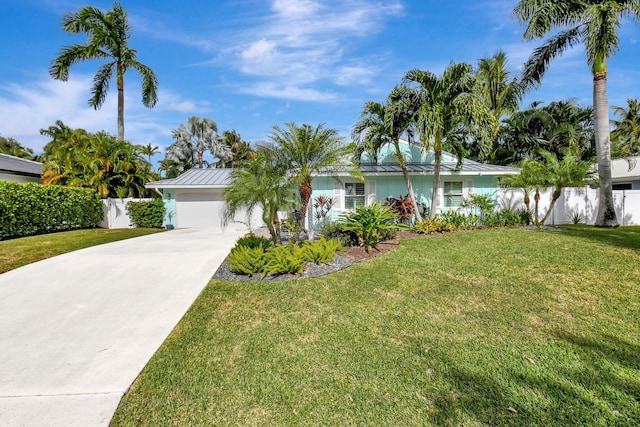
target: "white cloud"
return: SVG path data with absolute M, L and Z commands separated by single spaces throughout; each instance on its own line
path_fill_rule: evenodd
M 240 90 L 245 93 L 258 96 L 273 98 L 301 101 L 326 102 L 334 100 L 336 95 L 328 92 L 324 92 L 314 89 L 288 85 L 283 86 L 275 83 L 267 82 L 261 82 L 241 88 Z
M 104 130 L 115 135 L 117 131 L 117 98 L 115 92 L 109 94 L 103 106 L 98 110 L 89 107 L 87 101 L 90 95 L 92 75 L 72 74 L 67 82 L 58 81 L 47 77 L 25 84 L 6 84 L 0 87 L 0 115 L 3 119 L 2 136 L 14 138 L 39 153 L 48 141 L 48 137 L 40 135 L 39 130 L 54 125 L 56 121 L 60 120 L 72 128 L 82 128 L 92 132 Z M 167 120 L 167 114 L 178 111 L 184 113 L 206 112 L 210 110 L 208 102 L 183 99 L 169 91 L 160 91 L 158 107 L 149 110 L 140 103 L 139 94 L 125 94 L 125 138 L 134 143 L 146 143 L 151 142 L 158 145 L 167 145 L 170 141 L 171 128 L 178 125 Z

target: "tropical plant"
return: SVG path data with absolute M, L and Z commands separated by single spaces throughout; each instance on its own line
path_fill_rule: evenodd
M 230 148 L 226 146 L 222 138 L 217 135 L 217 124 L 212 119 L 193 116 L 188 119 L 187 125 L 182 124 L 176 129 L 172 130 L 172 136 L 176 141 L 168 147 L 165 156 L 165 160 L 183 166 L 184 170 L 189 168 L 184 165 L 196 165 L 202 169 L 205 163 L 203 156 L 206 151 L 210 151 L 211 155 L 220 159 L 227 159 L 231 154 Z
M 292 182 L 284 165 L 280 164 L 274 156 L 273 150 L 263 147 L 257 150 L 256 157 L 251 159 L 238 168 L 234 168 L 231 173 L 229 186 L 224 190 L 225 203 L 224 222 L 229 223 L 241 209 L 245 209 L 249 218 L 256 207 L 262 210 L 262 219 L 269 231 L 273 243 L 277 245 L 280 241 L 280 222 L 277 211 L 291 209 L 295 201 L 292 190 Z
M 543 185 L 548 188 L 553 187 L 550 205 L 546 213 L 539 223 L 544 224 L 553 210 L 556 202 L 562 194 L 562 189 L 569 187 L 581 187 L 588 183 L 588 180 L 592 163 L 579 160 L 570 155 L 566 155 L 560 162 L 554 154 L 547 152 L 541 152 L 544 159 L 542 167 L 545 181 Z
M 159 152 L 159 147 L 157 146 L 152 146 L 152 144 L 148 143 L 147 145 L 143 145 L 139 148 L 141 156 L 142 155 L 147 156 L 148 163 L 151 164 L 151 157 Z
M 569 49 L 580 43 L 584 45 L 588 64 L 590 65 L 593 77 L 593 99 L 598 169 L 600 185 L 599 205 L 595 225 L 603 227 L 619 226 L 615 210 L 612 191 L 609 116 L 606 84 L 607 80 L 607 60 L 615 54 L 619 46 L 618 30 L 626 17 L 637 22 L 640 17 L 640 7 L 637 0 L 519 0 L 514 9 L 514 14 L 526 27 L 523 37 L 526 41 L 545 37 L 551 31 L 559 30 L 535 50 L 523 68 L 523 83 L 528 87 L 538 86 L 551 61 L 560 56 Z
M 44 165 L 43 181 L 45 185 L 54 184 L 95 189 L 102 198 L 111 197 L 142 197 L 146 194 L 145 184 L 158 176 L 151 171 L 151 166 L 141 154 L 140 147 L 118 139 L 104 132 L 92 134 L 82 129 L 72 129 L 58 121 L 56 125 L 39 131 L 53 138 L 44 148 Z
M 309 262 L 317 264 L 324 263 L 329 263 L 333 261 L 334 255 L 343 253 L 344 251 L 340 242 L 338 239 L 325 239 L 324 237 L 316 241 L 304 241 L 301 246 L 305 259 Z
M 13 138 L 7 138 L 0 135 L 0 153 L 1 153 L 29 160 L 35 160 L 33 149 L 27 147 L 23 145 L 19 142 Z
M 254 274 L 262 272 L 267 263 L 267 259 L 264 248 L 260 247 L 253 248 L 248 246 L 236 245 L 230 252 L 227 258 L 231 271 L 237 274 L 252 276 Z
M 438 232 L 450 232 L 456 230 L 456 226 L 450 223 L 437 218 L 433 219 L 429 219 L 418 222 L 412 226 L 412 231 L 420 234 L 430 234 Z
M 242 140 L 241 135 L 234 130 L 229 131 L 224 131 L 222 134 L 222 141 L 228 149 L 228 153 L 227 157 L 221 158 L 216 162 L 215 167 L 218 168 L 231 168 L 236 167 L 244 161 L 251 159 L 256 155 L 250 144 Z
M 361 120 L 355 124 L 352 133 L 352 138 L 356 141 L 357 151 L 357 162 L 360 162 L 361 155 L 366 152 L 376 160 L 380 148 L 388 144 L 394 146 L 396 159 L 401 169 L 407 189 L 409 198 L 413 206 L 413 212 L 418 222 L 422 219 L 406 164 L 406 160 L 400 146 L 400 137 L 405 136 L 409 144 L 413 144 L 412 119 L 412 106 L 405 86 L 397 86 L 389 95 L 384 104 L 372 101 L 366 103 L 361 114 Z
M 478 209 L 480 212 L 480 221 L 483 223 L 485 216 L 495 211 L 496 201 L 491 196 L 484 194 L 470 194 L 467 198 L 463 198 L 461 205 L 462 208 L 467 208 L 472 210 Z
M 494 117 L 498 120 L 515 112 L 518 110 L 524 93 L 523 87 L 517 77 L 511 77 L 508 68 L 507 54 L 503 51 L 498 51 L 495 55 L 490 58 L 483 58 L 478 61 L 478 67 L 476 73 L 476 83 L 478 86 L 478 93 L 483 102 L 488 106 Z
M 407 72 L 404 78 L 405 82 L 414 85 L 409 95 L 414 113 L 413 120 L 423 148 L 427 150 L 433 150 L 435 158 L 430 215 L 430 219 L 435 218 L 437 208 L 439 204 L 439 189 L 442 153 L 445 149 L 455 154 L 458 160 L 458 167 L 461 167 L 465 150 L 464 145 L 468 138 L 474 137 L 478 143 L 490 145 L 498 130 L 498 121 L 478 95 L 476 82 L 471 65 L 464 63 L 456 64 L 452 62 L 439 77 L 432 72 L 414 69 Z
M 357 246 L 359 243 L 359 239 L 357 234 L 353 231 L 346 229 L 346 223 L 339 221 L 333 222 L 328 222 L 322 226 L 320 232 L 323 237 L 328 240 L 331 239 L 336 239 L 340 242 L 342 246 L 347 247 Z
M 308 124 L 297 126 L 294 122 L 287 123 L 284 130 L 275 124 L 268 138 L 272 144 L 267 146 L 279 164 L 287 170 L 293 181 L 297 184 L 300 197 L 300 214 L 298 220 L 300 230 L 304 229 L 307 211 L 313 189 L 312 184 L 313 177 L 320 173 L 331 173 L 342 167 L 349 167 L 349 172 L 357 175 L 357 170 L 346 163 L 353 152 L 353 146 L 344 143 L 336 130 L 325 128 L 323 123 L 314 128 Z M 293 239 L 297 241 L 297 236 Z
M 157 92 L 158 80 L 154 71 L 137 60 L 137 50 L 129 48 L 130 28 L 127 13 L 118 2 L 114 2 L 112 9 L 106 12 L 91 6 L 84 6 L 72 13 L 66 13 L 62 20 L 62 29 L 72 34 L 86 33 L 87 41 L 85 45 L 76 44 L 62 48 L 57 57 L 53 60 L 49 70 L 50 75 L 57 80 L 68 81 L 69 71 L 74 64 L 88 60 L 106 60 L 111 61 L 100 66 L 93 80 L 92 96 L 89 100 L 89 105 L 97 110 L 102 106 L 106 98 L 110 82 L 115 75 L 118 94 L 117 115 L 118 139 L 124 141 L 124 74 L 130 69 L 135 69 L 142 78 L 142 102 L 146 107 L 153 108 L 157 102 Z
M 267 275 L 298 274 L 302 273 L 307 263 L 305 258 L 304 249 L 294 243 L 290 243 L 286 246 L 279 245 L 272 248 L 266 252 L 266 263 L 262 270 L 262 279 Z
M 313 201 L 314 217 L 316 223 L 320 225 L 320 227 L 324 226 L 330 218 L 330 213 L 336 201 L 333 197 L 329 197 L 325 195 L 320 195 L 315 197 Z
M 235 246 L 245 246 L 251 248 L 261 248 L 265 250 L 273 246 L 272 241 L 266 238 L 261 236 L 257 236 L 251 233 L 250 235 L 239 238 L 236 242 Z
M 382 241 L 382 235 L 385 230 L 401 228 L 401 224 L 397 224 L 397 216 L 389 206 L 381 202 L 377 202 L 365 207 L 363 206 L 358 206 L 355 211 L 347 213 L 341 215 L 342 229 L 354 232 L 368 254 L 370 248 L 377 248 L 377 244 Z
M 614 115 L 620 120 L 612 120 L 615 127 L 611 133 L 612 153 L 612 158 L 631 157 L 640 155 L 640 102 L 636 99 L 627 99 L 627 107 L 613 106 Z

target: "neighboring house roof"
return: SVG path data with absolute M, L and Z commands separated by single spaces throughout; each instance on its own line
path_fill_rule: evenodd
M 43 163 L 38 162 L 0 153 L 0 173 L 5 173 L 15 175 L 38 177 L 42 176 L 42 171 Z
M 226 188 L 230 181 L 230 176 L 232 169 L 225 168 L 213 169 L 203 169 L 195 168 L 187 171 L 175 178 L 162 180 L 158 181 L 150 182 L 145 185 L 146 188 Z
M 612 160 L 611 165 L 612 170 L 611 172 L 612 180 L 618 181 L 631 180 L 640 180 L 640 155 L 635 157 L 631 157 L 628 159 L 618 159 Z

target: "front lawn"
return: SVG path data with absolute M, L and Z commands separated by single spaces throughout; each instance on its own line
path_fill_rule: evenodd
M 635 426 L 640 418 L 640 228 L 601 230 L 581 227 L 567 231 L 485 230 L 429 236 L 403 241 L 397 249 L 327 277 L 271 283 L 212 281 L 152 360 L 124 398 L 111 424 L 116 425 L 165 425 L 289 425 L 322 426 L 352 425 L 393 426 L 445 425 L 459 426 L 494 425 L 540 426 L 563 425 Z
M 145 235 L 161 231 L 161 229 L 134 228 L 130 229 L 97 229 L 78 230 L 47 234 L 0 241 L 0 274 L 4 272 L 41 260 L 65 253 L 92 246 Z

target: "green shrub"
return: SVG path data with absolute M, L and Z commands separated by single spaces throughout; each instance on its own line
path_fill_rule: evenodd
M 303 250 L 303 254 L 306 260 L 318 264 L 332 262 L 335 254 L 343 253 L 342 245 L 338 239 L 328 239 L 322 238 L 319 240 L 314 242 L 310 241 L 305 241 L 301 246 Z
M 276 246 L 265 252 L 266 259 L 266 263 L 262 270 L 262 277 L 269 275 L 292 274 L 299 274 L 303 272 L 306 264 L 306 261 L 303 248 L 293 243 L 291 243 L 286 246 Z
M 144 228 L 162 228 L 165 209 L 163 199 L 154 199 L 150 201 L 131 201 L 126 205 L 126 210 L 131 219 L 132 223 L 137 227 Z
M 436 218 L 445 223 L 451 224 L 455 229 L 466 229 L 475 228 L 481 225 L 481 219 L 478 215 L 473 213 L 465 214 L 459 211 L 446 211 L 436 215 Z
M 104 207 L 95 190 L 54 185 L 44 185 L 33 183 L 24 184 L 11 182 L 0 181 L 0 240 L 61 231 L 96 227 L 104 217 Z
M 505 211 L 491 213 L 486 215 L 484 219 L 484 225 L 488 227 L 510 227 L 515 226 L 526 225 L 526 218 L 523 218 L 521 214 L 510 210 L 503 210 Z
M 397 229 L 401 226 L 395 222 L 398 218 L 396 213 L 389 206 L 382 203 L 375 203 L 366 207 L 358 206 L 355 211 L 341 216 L 343 222 L 342 229 L 354 232 L 364 247 L 367 253 L 371 247 L 376 248 L 377 244 L 382 240 L 382 233 L 391 229 Z
M 260 248 L 264 251 L 272 246 L 272 241 L 269 239 L 261 236 L 257 236 L 253 234 L 243 237 L 239 238 L 236 242 L 235 246 L 241 246 L 248 247 L 253 249 Z
M 344 222 L 330 222 L 323 225 L 320 231 L 323 237 L 327 239 L 336 239 L 340 242 L 343 247 L 347 247 L 356 246 L 360 243 L 357 234 L 353 231 L 344 229 Z
M 228 260 L 231 271 L 237 274 L 252 276 L 252 275 L 263 271 L 267 263 L 267 256 L 262 247 L 254 248 L 246 246 L 236 246 L 231 250 L 227 260 Z
M 412 229 L 413 232 L 424 234 L 429 234 L 437 232 L 448 232 L 455 231 L 456 227 L 452 224 L 441 220 L 437 218 L 432 220 L 424 220 L 415 224 Z

